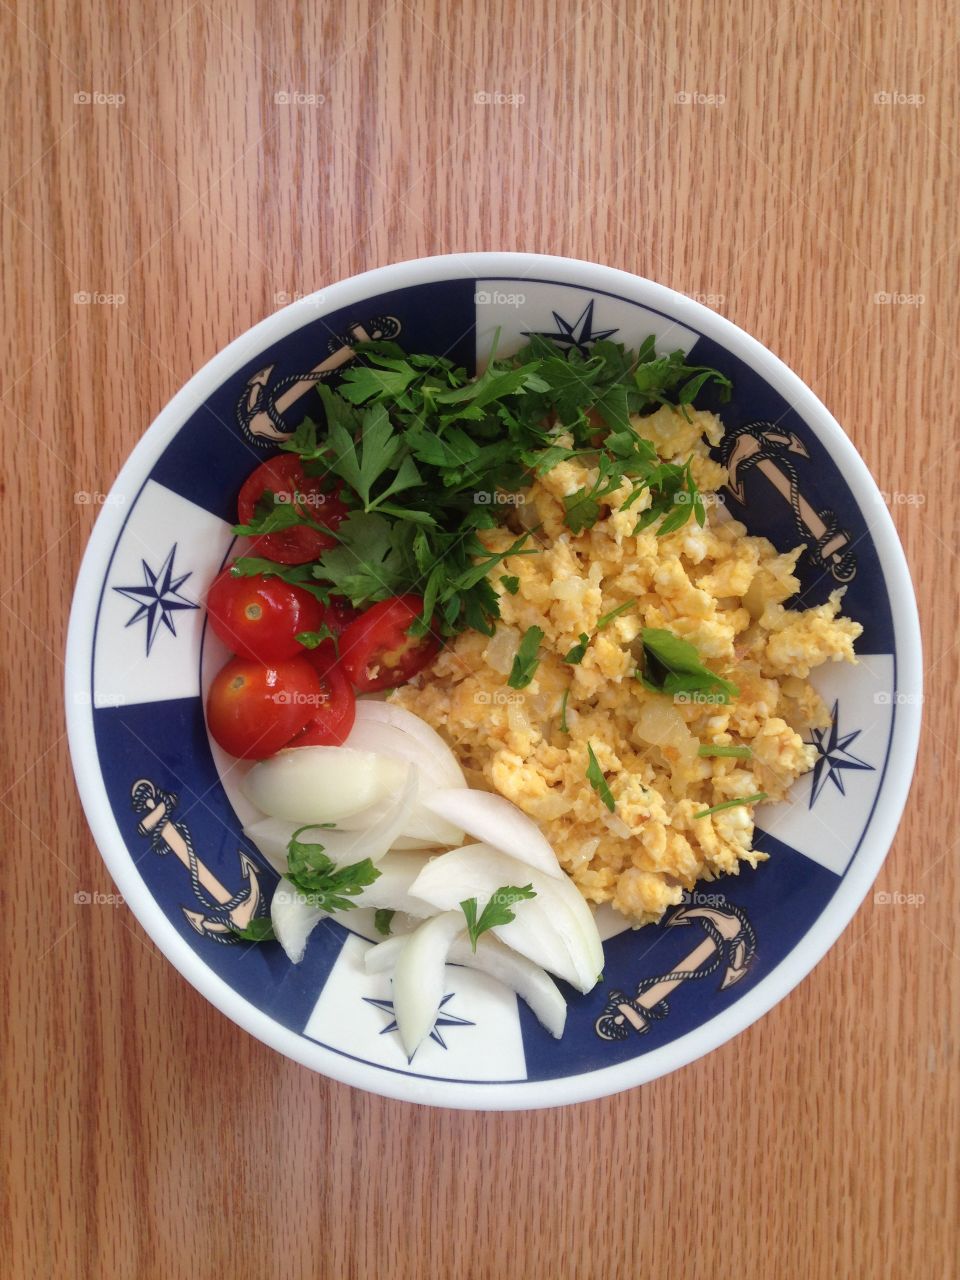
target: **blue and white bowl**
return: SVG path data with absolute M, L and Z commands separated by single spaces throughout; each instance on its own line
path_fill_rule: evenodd
M 104 505 L 82 564 L 70 621 L 65 698 L 73 763 L 90 826 L 116 885 L 148 933 L 187 979 L 222 1011 L 273 1048 L 330 1077 L 391 1097 L 444 1106 L 484 1109 L 542 1107 L 589 1099 L 641 1084 L 707 1053 L 763 1015 L 809 972 L 846 926 L 880 868 L 900 818 L 914 766 L 920 719 L 921 651 L 914 594 L 898 538 L 879 491 L 843 430 L 806 386 L 763 346 L 726 320 L 683 295 L 623 272 L 577 260 L 517 253 L 433 257 L 374 270 L 307 296 L 255 326 L 207 364 L 161 413 L 130 456 Z M 316 375 L 350 358 L 352 344 L 366 336 L 391 336 L 412 352 L 443 353 L 472 370 L 500 330 L 499 353 L 518 348 L 533 331 L 585 349 L 602 334 L 635 348 L 651 332 L 664 352 L 680 347 L 733 380 L 733 399 L 718 410 L 727 429 L 720 455 L 732 472 L 726 499 L 731 513 L 782 550 L 806 543 L 799 565 L 803 604 L 818 604 L 839 584 L 845 585 L 844 612 L 862 624 L 858 665 L 822 667 L 813 680 L 834 711 L 833 727 L 815 737 L 819 761 L 782 805 L 760 809 L 756 844 L 771 856 L 759 869 L 704 885 L 659 925 L 625 931 L 606 916 L 604 981 L 587 997 L 570 991 L 566 1035 L 554 1041 L 512 994 L 473 970 L 448 968 L 449 988 L 434 1034 L 408 1062 L 394 1028 L 389 977 L 363 971 L 364 935 L 331 922 L 313 932 L 302 964 L 292 966 L 277 944 L 237 943 L 227 924 L 263 911 L 278 877 L 241 831 L 246 813 L 232 762 L 213 747 L 205 730 L 202 691 L 224 656 L 205 626 L 204 591 L 230 554 L 237 491 L 246 476 L 314 404 Z

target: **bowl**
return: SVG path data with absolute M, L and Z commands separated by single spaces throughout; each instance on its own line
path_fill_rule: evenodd
M 602 265 L 522 252 L 430 257 L 373 270 L 307 295 L 265 319 L 212 359 L 168 404 L 134 449 L 104 503 L 81 565 L 71 614 L 66 663 L 66 707 L 73 766 L 90 827 L 118 889 L 158 947 L 213 1005 L 277 1051 L 329 1077 L 389 1097 L 440 1106 L 482 1109 L 538 1108 L 595 1098 L 644 1083 L 708 1053 L 765 1013 L 811 970 L 844 929 L 877 874 L 898 825 L 914 766 L 920 719 L 921 651 L 915 599 L 904 557 L 881 494 L 842 428 L 801 380 L 755 339 L 697 302 L 660 285 Z M 210 745 L 201 693 L 224 656 L 204 624 L 203 593 L 230 554 L 236 495 L 243 480 L 312 407 L 317 379 L 349 361 L 358 340 L 394 338 L 411 351 L 445 354 L 472 370 L 497 341 L 501 355 L 519 347 L 531 331 L 585 351 L 601 335 L 635 347 L 652 332 L 660 350 L 683 349 L 733 380 L 733 398 L 719 409 L 726 430 L 718 453 L 730 472 L 725 501 L 732 514 L 783 550 L 805 543 L 798 570 L 804 604 L 820 604 L 837 585 L 845 586 L 844 612 L 862 624 L 858 666 L 827 665 L 813 676 L 833 715 L 831 729 L 813 734 L 818 761 L 782 804 L 760 809 L 755 844 L 771 857 L 757 869 L 701 885 L 659 925 L 630 930 L 603 911 L 604 981 L 586 997 L 571 991 L 566 1034 L 554 1041 L 512 994 L 477 972 L 452 966 L 436 1030 L 409 1062 L 399 1044 L 386 975 L 366 975 L 362 962 L 369 931 L 328 922 L 312 934 L 303 963 L 294 967 L 276 944 L 239 943 L 230 925 L 250 918 L 271 893 L 278 875 L 243 834 L 244 805 L 234 763 Z

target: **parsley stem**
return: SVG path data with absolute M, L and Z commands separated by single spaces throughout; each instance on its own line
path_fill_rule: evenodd
M 749 746 L 721 745 L 703 744 L 698 749 L 698 755 L 705 758 L 714 757 L 727 757 L 748 759 L 752 757 L 752 750 Z
M 697 819 L 717 813 L 721 811 L 741 806 L 756 804 L 767 799 L 767 793 L 759 792 L 749 796 L 728 800 L 694 814 L 692 818 Z

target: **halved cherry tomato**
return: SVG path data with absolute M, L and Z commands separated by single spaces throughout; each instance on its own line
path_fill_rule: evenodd
M 248 524 L 254 516 L 257 502 L 265 492 L 273 493 L 279 501 L 293 504 L 299 512 L 332 529 L 336 529 L 348 513 L 348 508 L 339 498 L 340 483 L 332 484 L 329 476 L 305 475 L 300 457 L 292 453 L 284 453 L 261 464 L 244 482 L 238 498 L 239 523 Z M 303 525 L 276 532 L 257 536 L 253 540 L 251 553 L 285 564 L 302 564 L 317 558 L 323 550 L 335 545 L 335 538 L 307 525 Z
M 344 596 L 331 595 L 324 609 L 324 621 L 334 636 L 339 637 L 347 627 L 356 619 L 361 616 L 359 610 L 355 609 Z
M 300 657 L 267 665 L 236 657 L 226 664 L 212 682 L 207 698 L 207 721 L 211 734 L 219 745 L 230 754 L 245 759 L 262 759 L 274 754 L 287 744 L 317 713 L 323 691 L 320 678 L 310 662 Z
M 339 642 L 340 663 L 357 692 L 370 692 L 400 686 L 428 664 L 440 648 L 440 640 L 429 632 L 423 638 L 409 634 L 409 625 L 423 613 L 423 599 L 408 593 L 374 604 L 344 630 Z
M 246 577 L 233 575 L 227 566 L 212 584 L 207 597 L 207 606 L 210 623 L 216 635 L 237 655 L 266 663 L 280 661 L 302 655 L 305 651 L 296 638 L 299 633 L 318 630 L 324 618 L 324 606 L 309 592 L 274 577 L 259 575 Z
M 303 730 L 290 742 L 289 746 L 320 745 L 343 745 L 352 730 L 356 714 L 356 699 L 351 684 L 337 661 L 334 643 L 328 640 L 306 655 L 319 676 L 321 688 L 320 699 L 316 713 Z

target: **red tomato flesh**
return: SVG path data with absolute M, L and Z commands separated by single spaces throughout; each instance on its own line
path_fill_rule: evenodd
M 352 686 L 336 658 L 334 642 L 326 641 L 307 655 L 320 680 L 320 693 L 316 712 L 310 722 L 288 745 L 292 746 L 321 745 L 343 745 L 352 730 L 356 715 L 356 700 Z
M 208 617 L 215 633 L 235 654 L 268 664 L 303 655 L 304 649 L 295 637 L 300 633 L 318 630 L 324 619 L 324 608 L 314 596 L 298 587 L 269 576 L 235 576 L 228 566 L 215 580 L 207 596 Z
M 331 484 L 329 476 L 305 475 L 300 457 L 292 453 L 284 453 L 261 464 L 244 482 L 238 498 L 238 514 L 240 523 L 247 524 L 253 519 L 257 502 L 266 492 L 273 493 L 279 502 L 293 504 L 300 513 L 331 529 L 336 529 L 350 509 L 339 498 L 339 484 Z M 272 533 L 259 535 L 252 539 L 251 553 L 283 564 L 303 564 L 315 559 L 326 549 L 336 544 L 333 537 L 309 526 L 303 525 Z
M 207 698 L 207 723 L 213 738 L 228 754 L 245 759 L 264 759 L 274 754 L 289 743 L 317 713 L 322 693 L 321 679 L 307 658 L 299 657 L 266 665 L 235 656 L 226 664 L 212 682 Z
M 408 629 L 411 623 L 421 615 L 424 601 L 416 595 L 406 594 L 375 604 L 365 611 L 344 630 L 339 643 L 340 663 L 357 692 L 372 692 L 402 685 L 430 662 L 440 648 L 440 640 L 429 631 L 424 637 L 411 636 Z

